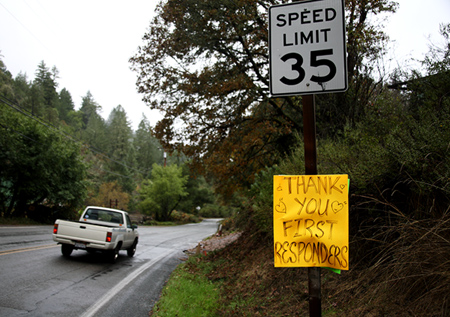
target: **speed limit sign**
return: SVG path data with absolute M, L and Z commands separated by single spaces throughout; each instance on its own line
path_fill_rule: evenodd
M 270 69 L 270 92 L 272 96 L 281 96 L 338 92 L 347 90 L 346 36 L 345 29 L 344 0 L 314 0 L 271 6 L 269 10 L 269 47 Z

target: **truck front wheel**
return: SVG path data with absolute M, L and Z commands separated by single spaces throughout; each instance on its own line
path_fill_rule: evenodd
M 137 244 L 137 240 L 135 240 L 132 245 L 128 250 L 127 248 L 127 254 L 129 257 L 133 257 L 136 251 Z
M 61 247 L 61 251 L 64 257 L 69 257 L 71 254 L 74 248 L 72 245 L 66 244 L 62 244 Z

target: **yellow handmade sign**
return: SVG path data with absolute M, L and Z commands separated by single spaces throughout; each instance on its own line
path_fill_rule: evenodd
M 274 224 L 274 259 L 275 267 L 327 267 L 344 270 L 349 269 L 348 216 L 349 205 L 348 198 L 348 175 L 298 175 L 296 176 L 274 176 L 273 220 Z

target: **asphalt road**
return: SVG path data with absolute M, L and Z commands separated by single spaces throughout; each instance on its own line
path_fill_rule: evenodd
M 116 264 L 111 264 L 100 254 L 89 254 L 84 251 L 75 250 L 70 258 L 62 257 L 60 247 L 52 239 L 52 226 L 15 227 L 0 227 L 0 316 L 62 316 L 66 317 L 75 316 L 79 317 L 106 316 L 134 317 L 147 316 L 154 304 L 158 299 L 163 286 L 175 267 L 182 262 L 183 250 L 194 247 L 201 240 L 217 232 L 218 219 L 209 219 L 201 223 L 172 227 L 139 227 L 140 239 L 135 257 L 129 258 L 122 250 Z

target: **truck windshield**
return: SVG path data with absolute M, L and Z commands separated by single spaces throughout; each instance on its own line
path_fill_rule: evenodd
M 93 209 L 89 208 L 85 213 L 83 218 L 87 220 L 95 220 L 107 222 L 110 222 L 118 224 L 122 224 L 124 223 L 123 219 L 123 215 L 121 213 L 107 210 L 99 209 Z

